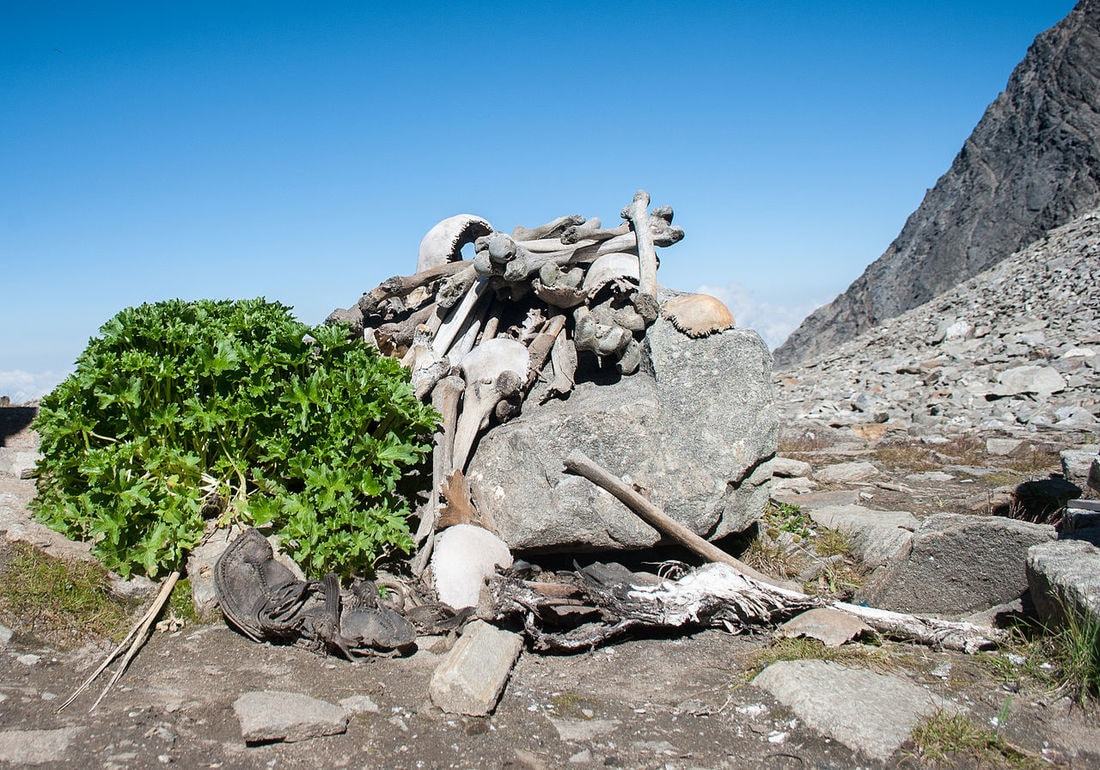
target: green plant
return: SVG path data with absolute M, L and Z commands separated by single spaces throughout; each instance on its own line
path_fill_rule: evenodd
M 834 556 L 851 556 L 853 546 L 851 539 L 848 535 L 837 529 L 824 527 L 819 531 L 814 543 L 814 548 L 818 555 L 825 557 Z
M 193 591 L 191 583 L 187 577 L 178 580 L 171 593 L 168 603 L 171 614 L 183 622 L 193 624 L 198 623 L 201 619 L 196 611 L 192 597 Z
M 922 760 L 938 763 L 968 757 L 980 767 L 1036 768 L 1043 765 L 1037 757 L 1007 742 L 999 733 L 976 724 L 964 714 L 940 710 L 924 720 L 912 731 L 911 738 Z
M 65 646 L 76 643 L 88 636 L 115 638 L 127 627 L 131 608 L 130 604 L 110 594 L 107 572 L 101 566 L 91 562 L 62 560 L 49 556 L 28 544 L 14 544 L 0 575 L 0 614 L 6 622 L 54 644 Z
M 295 320 L 286 306 L 259 299 L 243 301 L 170 301 L 126 309 L 105 324 L 77 361 L 76 371 L 44 399 L 35 425 L 43 440 L 35 510 L 42 521 L 69 536 L 92 541 L 95 554 L 109 567 L 125 575 L 136 569 L 152 575 L 177 567 L 186 553 L 200 541 L 208 518 L 273 528 L 294 558 L 312 575 L 331 570 L 346 573 L 369 565 L 391 551 L 410 549 L 407 473 L 423 463 L 438 415 L 414 397 L 406 370 L 336 326 L 308 327 Z
M 780 532 L 785 532 L 795 536 L 796 541 L 807 539 L 813 534 L 809 517 L 801 511 L 800 507 L 796 505 L 771 501 L 765 508 L 763 515 L 763 522 L 768 535 L 773 538 L 777 537 Z

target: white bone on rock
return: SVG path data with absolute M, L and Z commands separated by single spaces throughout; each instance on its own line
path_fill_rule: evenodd
M 417 273 L 422 271 L 461 259 L 461 250 L 464 245 L 474 242 L 477 238 L 493 232 L 491 224 L 483 218 L 468 214 L 461 214 L 450 217 L 439 222 L 428 231 L 420 242 L 417 267 Z

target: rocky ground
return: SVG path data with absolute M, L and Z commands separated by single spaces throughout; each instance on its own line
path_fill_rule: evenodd
M 781 404 L 789 424 L 815 424 L 836 427 L 857 426 L 857 431 L 872 436 L 894 430 L 905 433 L 982 431 L 1027 434 L 1049 431 L 1097 431 L 1100 405 L 1100 285 L 1095 272 L 1100 261 L 1100 211 L 1094 210 L 959 286 L 791 370 L 777 373 Z
M 737 637 L 711 630 L 676 638 L 635 639 L 580 655 L 552 657 L 523 652 L 492 717 L 448 716 L 430 703 L 427 684 L 452 640 L 434 637 L 409 658 L 372 659 L 353 664 L 288 647 L 258 646 L 220 624 L 185 620 L 164 624 L 95 713 L 87 713 L 97 687 L 59 715 L 54 710 L 98 661 L 107 643 L 93 634 L 64 641 L 41 631 L 41 624 L 0 605 L 4 625 L 0 695 L 0 762 L 58 766 L 146 767 L 172 764 L 189 767 L 842 767 L 891 765 L 1036 766 L 1100 767 L 1100 716 L 1093 701 L 1078 706 L 1070 687 L 1059 687 L 1040 648 L 1021 640 L 998 652 L 967 655 L 887 642 L 853 643 L 830 649 L 813 640 Z M 753 562 L 802 581 L 809 589 L 848 596 L 873 589 L 881 602 L 903 606 L 935 596 L 952 615 L 970 615 L 964 599 L 978 592 L 989 605 L 1026 585 L 1023 562 L 1029 546 L 1055 538 L 1054 527 L 986 515 L 998 490 L 1060 472 L 1059 443 L 1030 440 L 1018 444 L 924 440 L 808 438 L 797 431 L 785 437 L 776 466 L 775 500 L 756 541 L 725 544 Z M 81 548 L 66 553 L 26 519 L 32 482 L 12 474 L 33 450 L 33 435 L 20 429 L 0 447 L 0 498 L 7 537 L 0 558 L 0 584 L 11 580 L 13 541 L 31 541 L 64 557 L 81 558 Z M 966 534 L 962 552 L 921 531 L 943 511 L 969 514 L 963 524 L 984 527 L 975 536 L 1011 558 L 983 561 Z M 927 554 L 947 564 L 968 563 L 966 571 L 941 586 L 913 576 L 911 554 Z

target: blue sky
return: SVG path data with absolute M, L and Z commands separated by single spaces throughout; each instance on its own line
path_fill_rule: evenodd
M 0 11 L 0 393 L 32 396 L 62 375 L 99 325 L 125 305 L 167 298 L 266 296 L 293 305 L 303 321 L 317 321 L 391 274 L 413 271 L 419 238 L 437 219 L 459 212 L 480 213 L 502 230 L 575 212 L 612 222 L 638 186 L 675 208 L 687 238 L 664 254 L 661 282 L 679 288 L 706 287 L 728 299 L 741 323 L 758 328 L 774 346 L 812 309 L 845 288 L 885 247 L 951 160 L 1035 35 L 1069 13 L 1069 0 L 884 2 L 568 3 L 59 3 L 6 0 Z

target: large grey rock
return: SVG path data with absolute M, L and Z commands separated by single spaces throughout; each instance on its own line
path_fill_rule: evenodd
M 879 470 L 869 461 L 852 461 L 825 466 L 817 470 L 813 475 L 817 480 L 828 483 L 840 483 L 864 481 L 877 475 Z
M 997 395 L 1006 396 L 1028 394 L 1036 394 L 1042 396 L 1048 396 L 1065 388 L 1066 382 L 1056 369 L 1050 366 L 1028 365 L 1023 365 L 1006 370 L 998 376 L 998 383 L 994 390 Z
M 1094 445 L 1064 450 L 1059 454 L 1064 478 L 1071 483 L 1082 489 L 1087 489 L 1089 476 L 1093 462 L 1097 460 L 1100 447 Z
M 273 691 L 255 691 L 243 694 L 234 701 L 233 708 L 240 724 L 241 734 L 246 743 L 278 741 L 295 742 L 311 738 L 342 733 L 347 729 L 348 715 L 344 708 L 300 693 Z
M 988 108 L 952 164 L 906 222 L 896 240 L 844 293 L 812 314 L 776 352 L 777 365 L 786 366 L 811 357 L 831 353 L 841 343 L 940 294 L 1038 239 L 1043 233 L 1100 204 L 1100 110 L 1100 71 L 1093 64 L 1100 59 L 1100 13 L 1094 0 L 1084 0 L 1056 26 L 1038 36 L 1009 79 L 1005 89 Z M 970 312 L 974 304 L 948 309 L 936 318 L 937 324 L 963 307 Z
M 841 505 L 815 509 L 810 512 L 811 519 L 817 524 L 840 531 L 848 536 L 852 542 L 853 554 L 867 566 L 881 566 L 888 562 L 909 545 L 913 532 L 919 527 L 919 521 L 911 513 L 899 511 L 877 511 L 857 505 Z
M 715 538 L 744 530 L 758 518 L 768 497 L 770 474 L 762 463 L 775 454 L 777 434 L 769 353 L 757 333 L 738 328 L 693 341 L 662 319 L 647 331 L 642 371 L 624 378 L 588 373 L 567 400 L 538 405 L 544 386 L 538 386 L 525 402 L 523 415 L 484 434 L 472 459 L 468 475 L 479 509 L 491 516 L 501 537 L 515 550 L 548 550 L 572 548 L 639 548 L 657 543 L 659 535 L 616 499 L 584 478 L 563 473 L 562 458 L 578 448 L 614 474 L 628 476 L 671 516 L 703 536 Z
M 921 720 L 949 704 L 913 683 L 900 677 L 851 668 L 820 659 L 775 662 L 755 677 L 752 684 L 769 692 L 775 699 L 789 708 L 810 727 L 875 760 L 886 761 L 909 737 L 912 730 Z
M 999 517 L 941 513 L 928 517 L 915 532 L 908 546 L 884 567 L 874 573 L 868 582 L 857 594 L 857 599 L 880 608 L 907 612 L 951 614 L 969 613 L 1004 603 L 1021 596 L 1028 588 L 1025 566 L 1028 547 L 1053 540 L 1055 535 L 1054 527 Z
M 1089 615 L 1100 622 L 1100 548 L 1080 540 L 1062 540 L 1036 545 L 1029 549 L 1027 559 L 1027 575 L 1033 601 L 1040 618 L 1046 621 L 1065 622 L 1065 608 L 1072 607 L 1077 613 Z
M 522 638 L 517 634 L 502 630 L 479 620 L 466 625 L 461 637 L 436 668 L 430 680 L 429 693 L 432 702 L 445 712 L 475 716 L 483 716 L 491 713 L 504 690 L 506 682 L 523 646 Z
M 70 727 L 58 729 L 32 730 L 10 730 L 0 731 L 0 762 L 9 763 L 14 766 L 50 764 L 55 764 L 64 761 L 66 753 L 72 741 L 84 728 L 80 727 Z
M 440 534 L 434 547 L 431 558 L 432 578 L 439 600 L 456 609 L 461 609 L 476 606 L 486 578 L 494 574 L 497 567 L 510 567 L 513 561 L 512 556 L 506 544 L 498 537 L 484 528 L 468 524 L 460 524 L 446 529 Z

